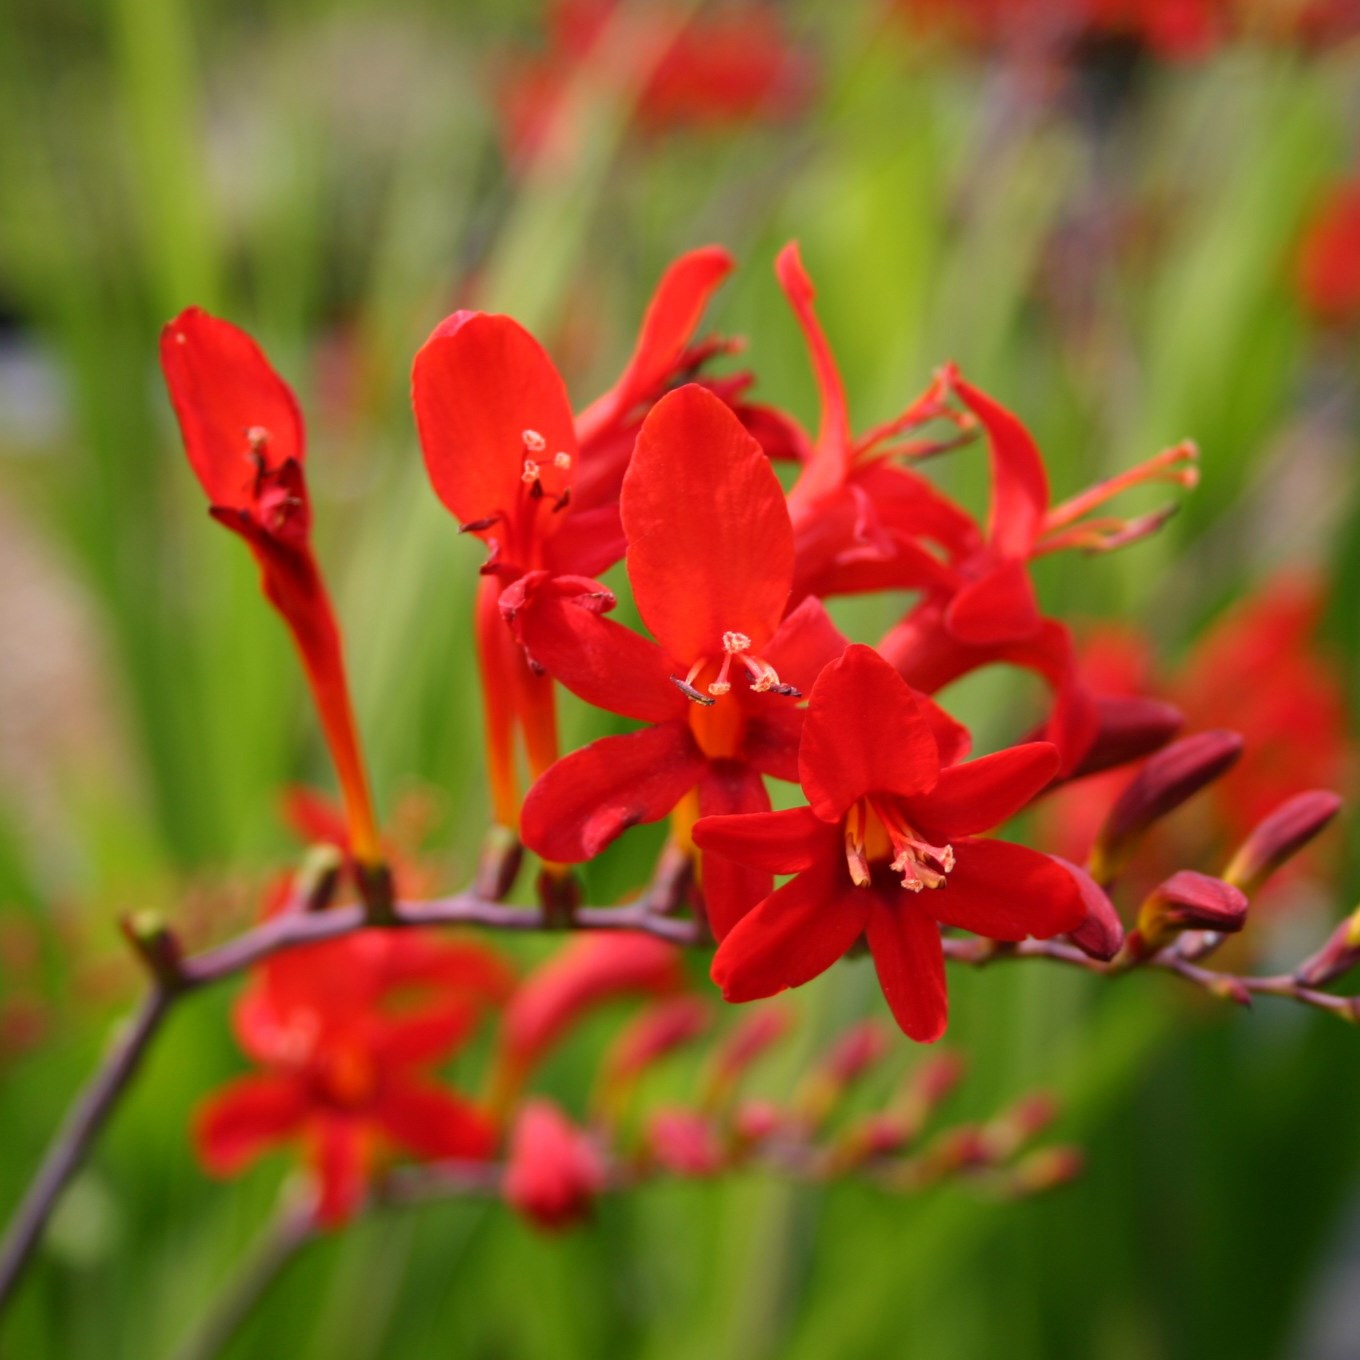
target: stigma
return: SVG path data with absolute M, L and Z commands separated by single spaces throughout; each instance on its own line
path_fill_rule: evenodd
M 801 691 L 781 681 L 775 668 L 767 661 L 751 653 L 752 641 L 748 635 L 736 630 L 727 630 L 722 635 L 722 656 L 717 675 L 706 687 L 708 695 L 716 698 L 728 694 L 732 688 L 732 675 L 734 660 L 750 681 L 750 689 L 757 693 L 769 692 L 796 698 L 801 698 Z M 694 663 L 684 680 L 673 678 L 678 687 L 696 702 L 711 704 L 712 698 L 704 699 L 696 684 L 701 672 L 716 659 L 705 655 Z

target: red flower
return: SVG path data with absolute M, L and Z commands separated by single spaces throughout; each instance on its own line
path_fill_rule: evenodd
M 692 384 L 663 397 L 645 421 L 624 483 L 621 508 L 628 539 L 627 568 L 638 610 L 660 646 L 600 616 L 599 587 L 571 598 L 526 581 L 512 608 L 515 627 L 531 656 L 577 695 L 602 708 L 652 724 L 641 731 L 603 739 L 562 759 L 537 781 L 524 804 L 523 833 L 526 844 L 551 861 L 578 862 L 590 859 L 629 826 L 662 818 L 695 788 L 702 814 L 768 809 L 762 774 L 794 780 L 803 713 L 795 704 L 801 690 L 845 644 L 815 599 L 783 618 L 793 573 L 793 537 L 781 488 L 761 448 L 718 397 Z M 716 930 L 725 931 L 727 891 L 714 880 L 704 883 Z
M 1317 209 L 1307 228 L 1298 264 L 1298 290 L 1305 309 L 1318 323 L 1342 328 L 1360 322 L 1360 178 L 1334 186 Z
M 1023 807 L 1057 773 L 1057 752 L 1047 743 L 1028 744 L 943 769 L 937 741 L 917 701 L 893 668 L 867 646 L 855 645 L 823 672 L 812 692 L 800 755 L 800 779 L 811 806 L 784 812 L 701 819 L 694 838 L 705 849 L 776 873 L 797 875 L 741 918 L 715 954 L 711 973 L 729 1001 L 750 1001 L 808 982 L 866 938 L 886 997 L 903 1032 L 920 1041 L 935 1041 L 946 1027 L 947 1005 L 940 924 L 1003 940 L 1053 936 L 1079 927 L 1085 911 L 1074 878 L 1048 857 L 1019 845 L 974 838 Z
M 500 958 L 480 946 L 439 941 L 418 932 L 363 931 L 354 935 L 276 955 L 258 969 L 234 1010 L 239 1044 L 265 1071 L 236 1080 L 200 1107 L 194 1135 L 200 1159 L 214 1174 L 233 1175 L 274 1144 L 301 1140 L 318 1187 L 317 1219 L 326 1224 L 340 1223 L 356 1209 L 377 1161 L 389 1149 L 402 1149 L 419 1158 L 484 1158 L 494 1150 L 495 1130 L 489 1118 L 466 1100 L 436 1084 L 429 1069 L 461 1046 L 486 1008 L 505 999 L 512 981 Z
M 288 624 L 304 666 L 344 795 L 352 853 L 362 867 L 377 868 L 383 858 L 347 686 L 338 624 L 310 545 L 311 511 L 304 475 L 305 437 L 302 416 L 294 396 L 253 340 L 239 328 L 191 307 L 164 328 L 161 339 L 161 364 L 191 465 L 209 498 L 212 516 L 245 539 L 260 565 L 265 594 Z
M 539 59 L 519 61 L 502 84 L 500 98 L 509 150 L 516 160 L 527 161 L 561 138 L 566 95 L 573 81 L 592 63 L 600 81 L 611 80 L 621 59 L 629 75 L 651 66 L 638 89 L 635 78 L 625 89 L 635 97 L 637 121 L 647 130 L 728 125 L 790 115 L 805 101 L 810 83 L 808 64 L 787 40 L 776 6 L 755 0 L 708 15 L 686 16 L 684 8 L 670 13 L 663 5 L 626 12 L 620 23 L 632 25 L 622 34 L 632 57 L 620 57 L 618 32 L 610 32 L 621 9 L 615 0 L 557 0 L 548 7 L 549 51 Z
M 727 252 L 709 246 L 681 257 L 666 272 L 648 309 L 634 353 L 617 385 L 575 418 L 562 379 L 539 343 L 511 317 L 463 311 L 443 321 L 415 358 L 412 397 L 426 465 L 434 490 L 466 531 L 486 541 L 490 550 L 476 604 L 476 640 L 485 709 L 489 769 L 496 821 L 513 828 L 518 822 L 519 798 L 514 761 L 515 732 L 519 731 L 534 775 L 549 767 L 558 752 L 551 680 L 531 670 L 500 618 L 498 604 L 503 589 L 527 572 L 592 576 L 615 562 L 625 548 L 617 505 L 618 489 L 640 416 L 677 376 L 698 362 L 689 342 L 708 299 L 732 266 Z
M 605 1164 L 599 1150 L 585 1132 L 575 1127 L 554 1103 L 542 1098 L 528 1101 L 518 1113 L 511 1137 L 503 1190 L 507 1203 L 543 1231 L 558 1231 L 575 1225 L 588 1218 L 595 1199 L 605 1188 L 607 1179 Z

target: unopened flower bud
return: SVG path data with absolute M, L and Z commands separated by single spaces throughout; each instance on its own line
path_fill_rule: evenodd
M 705 1088 L 703 1107 L 712 1111 L 723 1103 L 751 1065 L 770 1047 L 784 1037 L 792 1026 L 794 1019 L 793 1012 L 787 1007 L 775 1003 L 763 1005 L 740 1019 L 715 1054 Z
M 732 1132 L 739 1145 L 747 1147 L 763 1142 L 777 1132 L 783 1123 L 783 1117 L 778 1107 L 768 1100 L 753 1099 L 741 1101 L 732 1116 Z
M 1125 953 L 1133 960 L 1149 957 L 1161 949 L 1183 930 L 1207 930 L 1222 934 L 1238 932 L 1245 923 L 1248 904 L 1245 894 L 1238 888 L 1218 878 L 1184 869 L 1164 881 L 1147 897 L 1140 908 L 1136 929 L 1127 937 Z
M 1316 790 L 1299 794 L 1287 800 L 1256 825 L 1234 855 L 1223 875 L 1225 880 L 1236 885 L 1249 894 L 1254 893 L 1269 876 L 1312 841 L 1336 816 L 1342 801 L 1337 794 L 1324 790 Z
M 1240 757 L 1244 743 L 1240 734 L 1221 730 L 1193 734 L 1154 754 L 1117 801 L 1101 829 L 1090 859 L 1092 876 L 1101 884 L 1111 883 L 1125 867 L 1140 837 L 1153 823 L 1168 815 L 1200 790 L 1223 775 Z
M 710 1018 L 709 1007 L 696 996 L 679 996 L 655 1004 L 636 1017 L 618 1037 L 603 1065 L 605 1088 L 616 1095 L 651 1066 L 676 1049 L 694 1040 L 707 1028 Z
M 475 880 L 475 894 L 485 901 L 498 902 L 504 899 L 512 889 L 523 861 L 524 849 L 516 833 L 508 827 L 494 825 L 485 837 Z
M 540 1229 L 556 1232 L 588 1219 L 595 1199 L 606 1186 L 606 1169 L 598 1150 L 584 1132 L 574 1126 L 557 1106 L 544 1098 L 528 1101 L 517 1116 L 511 1136 L 502 1194 L 510 1205 Z
M 1007 1160 L 1052 1124 L 1058 1113 L 1057 1102 L 1047 1093 L 1037 1092 L 1022 1097 L 1010 1108 L 991 1122 L 984 1131 L 993 1160 Z
M 814 1125 L 819 1124 L 829 1117 L 848 1089 L 889 1052 L 891 1036 L 882 1024 L 873 1020 L 866 1020 L 852 1026 L 837 1038 L 816 1068 L 810 1073 L 796 1102 L 803 1117 Z
M 1098 728 L 1095 738 L 1078 764 L 1064 780 L 1075 779 L 1101 772 L 1141 759 L 1166 746 L 1184 726 L 1184 715 L 1170 703 L 1141 696 L 1099 695 L 1096 699 Z
M 1074 1180 L 1084 1169 L 1085 1156 L 1079 1148 L 1067 1146 L 1038 1149 L 1027 1155 L 1014 1167 L 1011 1178 L 1012 1192 L 1021 1195 L 1036 1194 L 1059 1187 Z
M 696 1111 L 679 1108 L 659 1110 L 648 1121 L 646 1133 L 646 1147 L 653 1163 L 676 1175 L 700 1178 L 713 1176 L 722 1170 L 725 1161 L 723 1149 L 713 1124 L 704 1116 Z
M 1080 926 L 1067 937 L 1089 957 L 1106 962 L 1115 957 L 1124 941 L 1124 927 L 1116 909 L 1106 893 L 1085 870 L 1058 857 L 1051 856 L 1070 873 L 1076 882 L 1085 908 L 1085 916 Z
M 1332 981 L 1360 963 L 1360 907 L 1357 907 L 1349 916 L 1339 923 L 1323 947 L 1300 965 L 1294 975 L 1297 982 L 1307 987 L 1318 987 Z

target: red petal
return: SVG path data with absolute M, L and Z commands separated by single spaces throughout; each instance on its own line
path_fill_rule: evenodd
M 337 1227 L 350 1219 L 361 1204 L 367 1185 L 371 1154 L 371 1143 L 368 1133 L 358 1120 L 346 1116 L 329 1115 L 319 1118 L 313 1129 L 311 1156 L 312 1169 L 318 1183 L 319 1197 L 316 1213 L 319 1222 L 329 1227 Z
M 522 478 L 527 455 L 523 434 L 527 429 L 542 437 L 543 505 L 557 499 L 570 486 L 572 469 L 558 469 L 552 460 L 559 451 L 576 460 L 577 446 L 573 417 L 564 385 L 551 360 L 531 334 L 509 317 L 480 313 L 456 313 L 437 328 L 414 359 L 413 396 L 416 420 L 429 478 L 442 502 L 463 524 L 498 515 L 510 518 L 526 495 Z
M 868 941 L 884 996 L 903 1032 L 917 1042 L 935 1042 L 944 1034 L 949 1014 L 942 945 L 938 925 L 910 902 L 889 906 L 876 897 L 867 925 Z
M 705 816 L 694 825 L 693 840 L 705 851 L 779 874 L 799 873 L 837 855 L 841 841 L 840 829 L 821 820 L 807 806 L 788 810 L 725 816 Z
M 825 821 L 837 821 L 854 802 L 871 792 L 909 796 L 929 791 L 941 774 L 936 739 L 911 690 L 892 667 L 871 648 L 857 643 L 824 670 L 812 691 L 804 727 L 800 759 L 800 779 L 814 811 Z
M 833 859 L 805 871 L 761 902 L 734 927 L 715 953 L 710 974 L 730 1003 L 761 999 L 812 980 L 841 958 L 862 934 L 872 898 L 866 890 L 853 888 L 842 861 Z
M 820 398 L 821 412 L 816 451 L 809 465 L 819 464 L 819 483 L 824 478 L 829 485 L 840 479 L 850 445 L 850 425 L 844 388 L 832 351 L 814 310 L 815 290 L 803 265 L 797 242 L 790 242 L 779 252 L 775 267 L 776 275 L 804 333 Z M 816 493 L 828 488 L 819 484 Z
M 663 651 L 649 640 L 568 597 L 533 588 L 529 578 L 521 578 L 501 596 L 501 610 L 528 652 L 548 673 L 589 704 L 640 721 L 657 723 L 685 716 L 689 701 L 670 680 L 676 670 Z
M 625 735 L 604 738 L 557 761 L 536 783 L 526 797 L 520 822 L 524 843 L 548 861 L 571 863 L 588 861 L 630 826 L 660 820 L 697 782 L 706 764 L 684 723 L 677 720 Z
M 241 510 L 251 505 L 258 469 L 246 431 L 253 429 L 267 430 L 268 438 L 260 450 L 269 469 L 276 469 L 291 459 L 301 463 L 306 449 L 303 421 L 295 396 L 272 367 L 260 347 L 244 331 L 197 308 L 188 308 L 162 330 L 160 349 L 162 367 L 190 463 L 213 505 Z
M 914 697 L 934 735 L 938 746 L 941 767 L 952 766 L 965 759 L 971 749 L 972 740 L 970 731 L 929 696 L 918 692 L 914 692 Z
M 701 858 L 701 880 L 709 923 L 717 939 L 722 940 L 740 918 L 771 892 L 773 885 L 770 872 L 760 867 L 705 853 Z M 728 760 L 710 761 L 698 786 L 700 817 L 755 815 L 769 814 L 770 802 L 761 776 L 744 763 Z
M 803 600 L 783 621 L 761 655 L 773 666 L 784 683 L 791 684 L 806 694 L 810 691 L 825 666 L 842 655 L 849 642 L 831 620 L 820 600 L 810 597 Z
M 655 394 L 672 377 L 710 299 L 735 264 L 729 253 L 716 245 L 690 251 L 672 263 L 659 282 L 645 314 L 633 354 L 617 383 L 582 413 L 577 426 L 582 444 L 596 435 L 600 429 L 628 415 L 639 403 Z
M 986 575 L 964 587 L 953 597 L 946 611 L 945 622 L 951 633 L 965 643 L 983 646 L 1027 638 L 1034 634 L 1042 622 L 1026 559 L 1015 558 L 1004 562 Z
M 970 384 L 956 378 L 954 389 L 981 421 L 988 434 L 992 462 L 993 492 L 988 537 L 994 549 L 1003 556 L 1021 558 L 1029 555 L 1051 502 L 1046 473 L 1037 445 L 1017 417 Z
M 782 491 L 767 458 L 727 406 L 703 388 L 692 383 L 667 395 L 655 406 L 642 426 L 622 491 L 621 508 L 628 539 L 628 571 L 639 611 L 648 628 L 676 660 L 687 663 L 723 653 L 722 635 L 729 630 L 746 634 L 758 653 L 777 629 L 788 598 L 793 568 L 793 538 Z
M 1060 762 L 1056 747 L 1047 742 L 1033 742 L 1007 749 L 944 769 L 935 787 L 927 795 L 906 801 L 908 820 L 923 832 L 945 839 L 976 834 L 998 826 L 1028 804 L 1056 775 Z
M 382 1021 L 371 1045 L 378 1060 L 415 1064 L 435 1062 L 459 1048 L 470 1035 L 482 1013 L 482 1008 L 471 999 L 460 999 L 439 1005 L 439 1010 Z
M 743 690 L 737 698 L 744 711 L 744 722 L 740 750 L 741 757 L 760 773 L 793 783 L 799 782 L 799 752 L 806 711 L 784 696 L 749 695 Z
M 1078 929 L 1085 918 L 1085 907 L 1078 886 L 1070 874 L 1051 858 L 1026 847 L 996 840 L 968 840 L 953 843 L 956 861 L 944 887 L 919 894 L 919 906 L 942 923 L 995 939 L 1017 941 L 1029 936 L 1047 938 Z
M 271 1146 L 297 1133 L 309 1113 L 304 1086 L 282 1077 L 253 1075 L 237 1079 L 198 1108 L 194 1123 L 194 1140 L 199 1159 L 215 1175 L 230 1175 L 243 1168 Z
M 419 1157 L 427 1159 L 482 1159 L 491 1155 L 496 1143 L 496 1131 L 488 1117 L 469 1102 L 449 1091 L 414 1081 L 405 1076 L 388 1080 L 373 1111 L 376 1123 L 393 1142 Z

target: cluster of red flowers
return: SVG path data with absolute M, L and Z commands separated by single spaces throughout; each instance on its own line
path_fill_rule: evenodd
M 516 55 L 503 74 L 498 92 L 506 143 L 513 160 L 525 160 L 543 151 L 555 137 L 563 136 L 565 107 L 573 83 L 585 76 L 601 84 L 620 83 L 631 97 L 634 121 L 644 131 L 728 126 L 789 116 L 805 103 L 811 84 L 811 66 L 787 34 L 777 7 L 764 0 L 715 7 L 674 5 L 620 6 L 616 0 L 550 0 L 544 15 L 544 49 L 533 55 Z
M 987 835 L 1055 786 L 1150 757 L 1184 725 L 1178 708 L 1127 683 L 1093 684 L 1067 626 L 1041 611 L 1029 564 L 1050 552 L 1120 548 L 1158 529 L 1169 509 L 1112 518 L 1105 504 L 1136 485 L 1194 485 L 1196 450 L 1186 443 L 1056 504 L 1038 447 L 1017 417 L 947 367 L 896 417 L 859 434 L 796 245 L 781 252 L 775 272 L 806 340 L 821 408 L 817 432 L 750 396 L 753 374 L 712 371 L 734 344 L 696 337 L 704 309 L 733 262 L 715 246 L 689 252 L 665 271 L 619 382 L 577 414 L 544 348 L 511 317 L 463 310 L 441 323 L 415 357 L 412 399 L 427 470 L 439 499 L 487 549 L 475 611 L 494 833 L 475 901 L 487 908 L 514 886 L 523 844 L 540 856 L 543 923 L 571 924 L 576 892 L 569 866 L 591 860 L 631 827 L 670 818 L 670 836 L 647 899 L 656 920 L 717 944 L 711 975 L 728 1001 L 751 1002 L 810 981 L 848 954 L 867 948 L 898 1026 L 919 1042 L 939 1039 L 948 1021 L 944 960 L 967 931 L 993 951 L 1066 936 L 1052 947 L 1066 959 L 1139 962 L 1185 932 L 1238 930 L 1252 886 L 1331 819 L 1336 798 L 1312 793 L 1265 819 L 1224 880 L 1181 871 L 1152 891 L 1129 938 L 1103 890 L 1147 827 L 1226 771 L 1242 750 L 1235 734 L 1207 732 L 1154 755 L 1114 804 L 1085 871 L 1047 853 Z M 266 1070 L 217 1096 L 199 1124 L 205 1161 L 230 1171 L 278 1139 L 301 1139 L 318 1176 L 322 1220 L 343 1219 L 392 1149 L 448 1164 L 481 1164 L 508 1148 L 501 1191 L 541 1223 L 571 1222 L 596 1192 L 650 1168 L 697 1175 L 738 1163 L 787 1119 L 730 1104 L 732 1072 L 693 1108 L 657 1112 L 621 1163 L 616 1119 L 639 1072 L 708 1023 L 668 944 L 641 935 L 576 940 L 522 985 L 487 946 L 370 929 L 264 958 L 236 1011 L 241 1046 Z M 306 826 L 345 859 L 372 927 L 397 924 L 392 877 L 374 819 L 347 694 L 337 627 L 310 547 L 301 419 L 292 395 L 251 340 L 229 324 L 190 310 L 166 328 L 162 360 L 191 461 L 220 521 L 246 538 L 305 664 L 345 797 L 343 819 L 307 805 Z M 525 1083 L 584 1011 L 621 994 L 663 999 L 624 1034 L 602 1067 L 600 1111 L 585 1132 Z M 970 760 L 971 733 L 931 696 L 962 675 L 996 664 L 1033 671 L 1052 696 L 1042 724 L 1016 745 Z M 983 523 L 921 475 L 927 458 L 985 445 L 992 494 Z M 914 602 L 874 648 L 841 635 L 825 599 L 904 590 Z M 499 1016 L 494 1060 L 480 1101 L 453 1094 L 433 1076 L 489 1011 Z M 556 723 L 557 686 L 640 727 L 561 754 Z M 643 632 L 608 617 L 620 601 L 600 576 L 621 561 Z M 1257 628 L 1212 665 L 1256 667 Z M 1290 792 L 1268 770 L 1242 824 L 1256 824 L 1264 798 Z M 279 910 L 325 909 L 296 888 Z M 825 1168 L 824 1153 L 802 1138 L 800 1155 Z M 901 1147 L 880 1129 L 875 1156 Z M 520 750 L 534 782 L 521 799 Z M 768 780 L 789 792 L 775 811 Z

